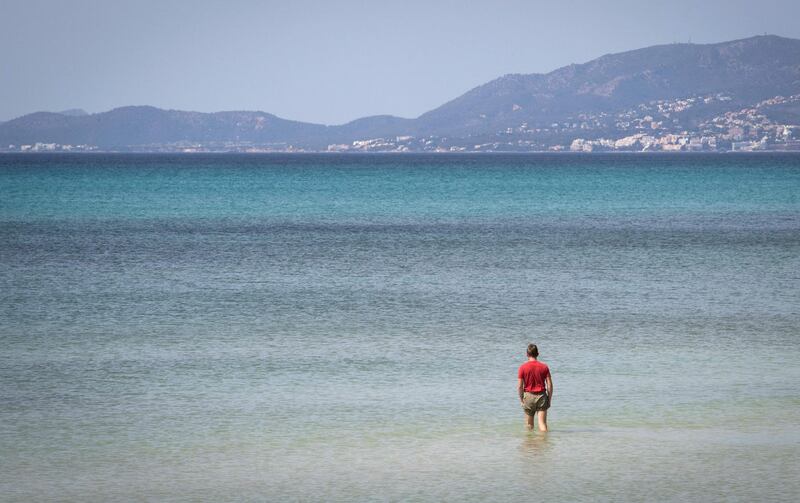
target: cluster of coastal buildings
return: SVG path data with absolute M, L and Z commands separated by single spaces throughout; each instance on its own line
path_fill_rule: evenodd
M 97 146 L 81 144 L 77 145 L 67 144 L 38 142 L 31 144 L 20 144 L 22 145 L 9 144 L 6 149 L 1 149 L 12 152 L 16 151 L 23 152 L 89 152 L 98 150 Z
M 720 150 L 731 151 L 750 151 L 773 150 L 796 151 L 800 150 L 800 139 L 794 139 L 793 132 L 800 129 L 787 127 L 783 129 L 784 135 L 781 141 L 771 141 L 768 135 L 756 140 L 733 141 L 728 144 L 730 148 L 720 149 L 716 136 L 695 136 L 688 134 L 669 134 L 659 137 L 642 134 L 637 134 L 614 140 L 604 139 L 592 140 L 576 139 L 570 145 L 569 150 L 575 152 L 612 151 L 716 151 Z
M 244 153 L 269 153 L 282 152 L 287 153 L 313 151 L 300 148 L 284 143 L 257 144 L 253 142 L 243 141 L 215 142 L 203 142 L 182 141 L 178 142 L 138 145 L 106 149 L 93 145 L 77 145 L 54 143 L 40 143 L 15 145 L 10 143 L 6 148 L 0 147 L 0 152 L 46 153 L 67 152 L 115 152 L 148 153 L 211 153 L 216 152 L 223 153 L 227 152 Z
M 508 128 L 479 143 L 469 142 L 470 138 L 456 138 L 403 136 L 357 140 L 347 144 L 332 144 L 326 149 L 331 152 L 402 152 L 425 151 L 432 152 L 543 151 L 597 152 L 602 151 L 655 151 L 674 152 L 783 150 L 800 152 L 800 125 L 780 123 L 770 119 L 765 111 L 778 106 L 800 106 L 800 95 L 785 97 L 777 96 L 750 107 L 716 116 L 693 127 L 687 127 L 688 117 L 699 110 L 705 111 L 730 102 L 732 97 L 722 94 L 654 101 L 614 114 L 581 114 L 572 120 L 533 128 L 526 122 L 515 128 Z M 542 137 L 552 139 L 543 141 Z
M 569 151 L 588 152 L 601 150 L 646 151 L 718 151 L 800 150 L 800 125 L 781 123 L 770 119 L 766 112 L 772 107 L 800 105 L 800 94 L 787 97 L 778 96 L 737 111 L 730 111 L 703 122 L 691 130 L 676 131 L 676 127 L 667 127 L 664 123 L 673 113 L 686 111 L 695 106 L 712 105 L 716 101 L 730 101 L 730 97 L 722 95 L 652 103 L 662 114 L 661 119 L 657 121 L 651 115 L 637 116 L 632 112 L 627 112 L 629 122 L 617 123 L 617 127 L 644 131 L 614 139 L 600 138 L 590 139 L 576 138 L 569 145 Z
M 641 133 L 617 139 L 608 139 L 586 140 L 581 138 L 573 140 L 569 147 L 569 151 L 578 152 L 609 151 L 615 150 L 622 151 L 694 151 L 717 150 L 717 141 L 715 137 L 668 134 L 660 137 Z

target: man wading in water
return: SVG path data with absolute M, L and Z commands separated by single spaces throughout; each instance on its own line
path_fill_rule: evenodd
M 538 429 L 543 432 L 547 432 L 547 410 L 550 406 L 553 394 L 553 383 L 548 366 L 544 363 L 537 360 L 539 352 L 536 344 L 529 344 L 527 348 L 528 361 L 521 365 L 518 372 L 518 392 L 521 404 L 526 414 L 526 426 L 528 430 L 534 430 L 534 416 L 538 413 Z

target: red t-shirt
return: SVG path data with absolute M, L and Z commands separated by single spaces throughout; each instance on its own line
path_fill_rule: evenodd
M 545 391 L 545 380 L 550 374 L 548 366 L 542 362 L 531 360 L 521 365 L 518 372 L 518 377 L 523 380 L 524 386 L 524 391 L 532 393 L 541 393 Z

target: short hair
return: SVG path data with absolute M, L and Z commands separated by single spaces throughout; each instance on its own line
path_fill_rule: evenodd
M 534 343 L 533 345 L 532 343 L 528 345 L 527 350 L 527 355 L 531 357 L 538 357 L 539 351 L 538 352 L 538 348 Z

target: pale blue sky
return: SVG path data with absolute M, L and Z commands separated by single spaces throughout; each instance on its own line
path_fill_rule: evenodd
M 530 0 L 460 1 L 446 0 L 362 1 L 138 0 L 0 0 L 0 121 L 35 111 L 81 108 L 93 113 L 132 104 L 201 111 L 262 110 L 290 119 L 335 124 L 370 115 L 387 113 L 412 118 L 498 76 L 509 73 L 547 72 L 567 64 L 584 62 L 604 54 L 674 41 L 715 42 L 768 33 L 800 39 L 800 0 L 660 1 L 548 1 Z

